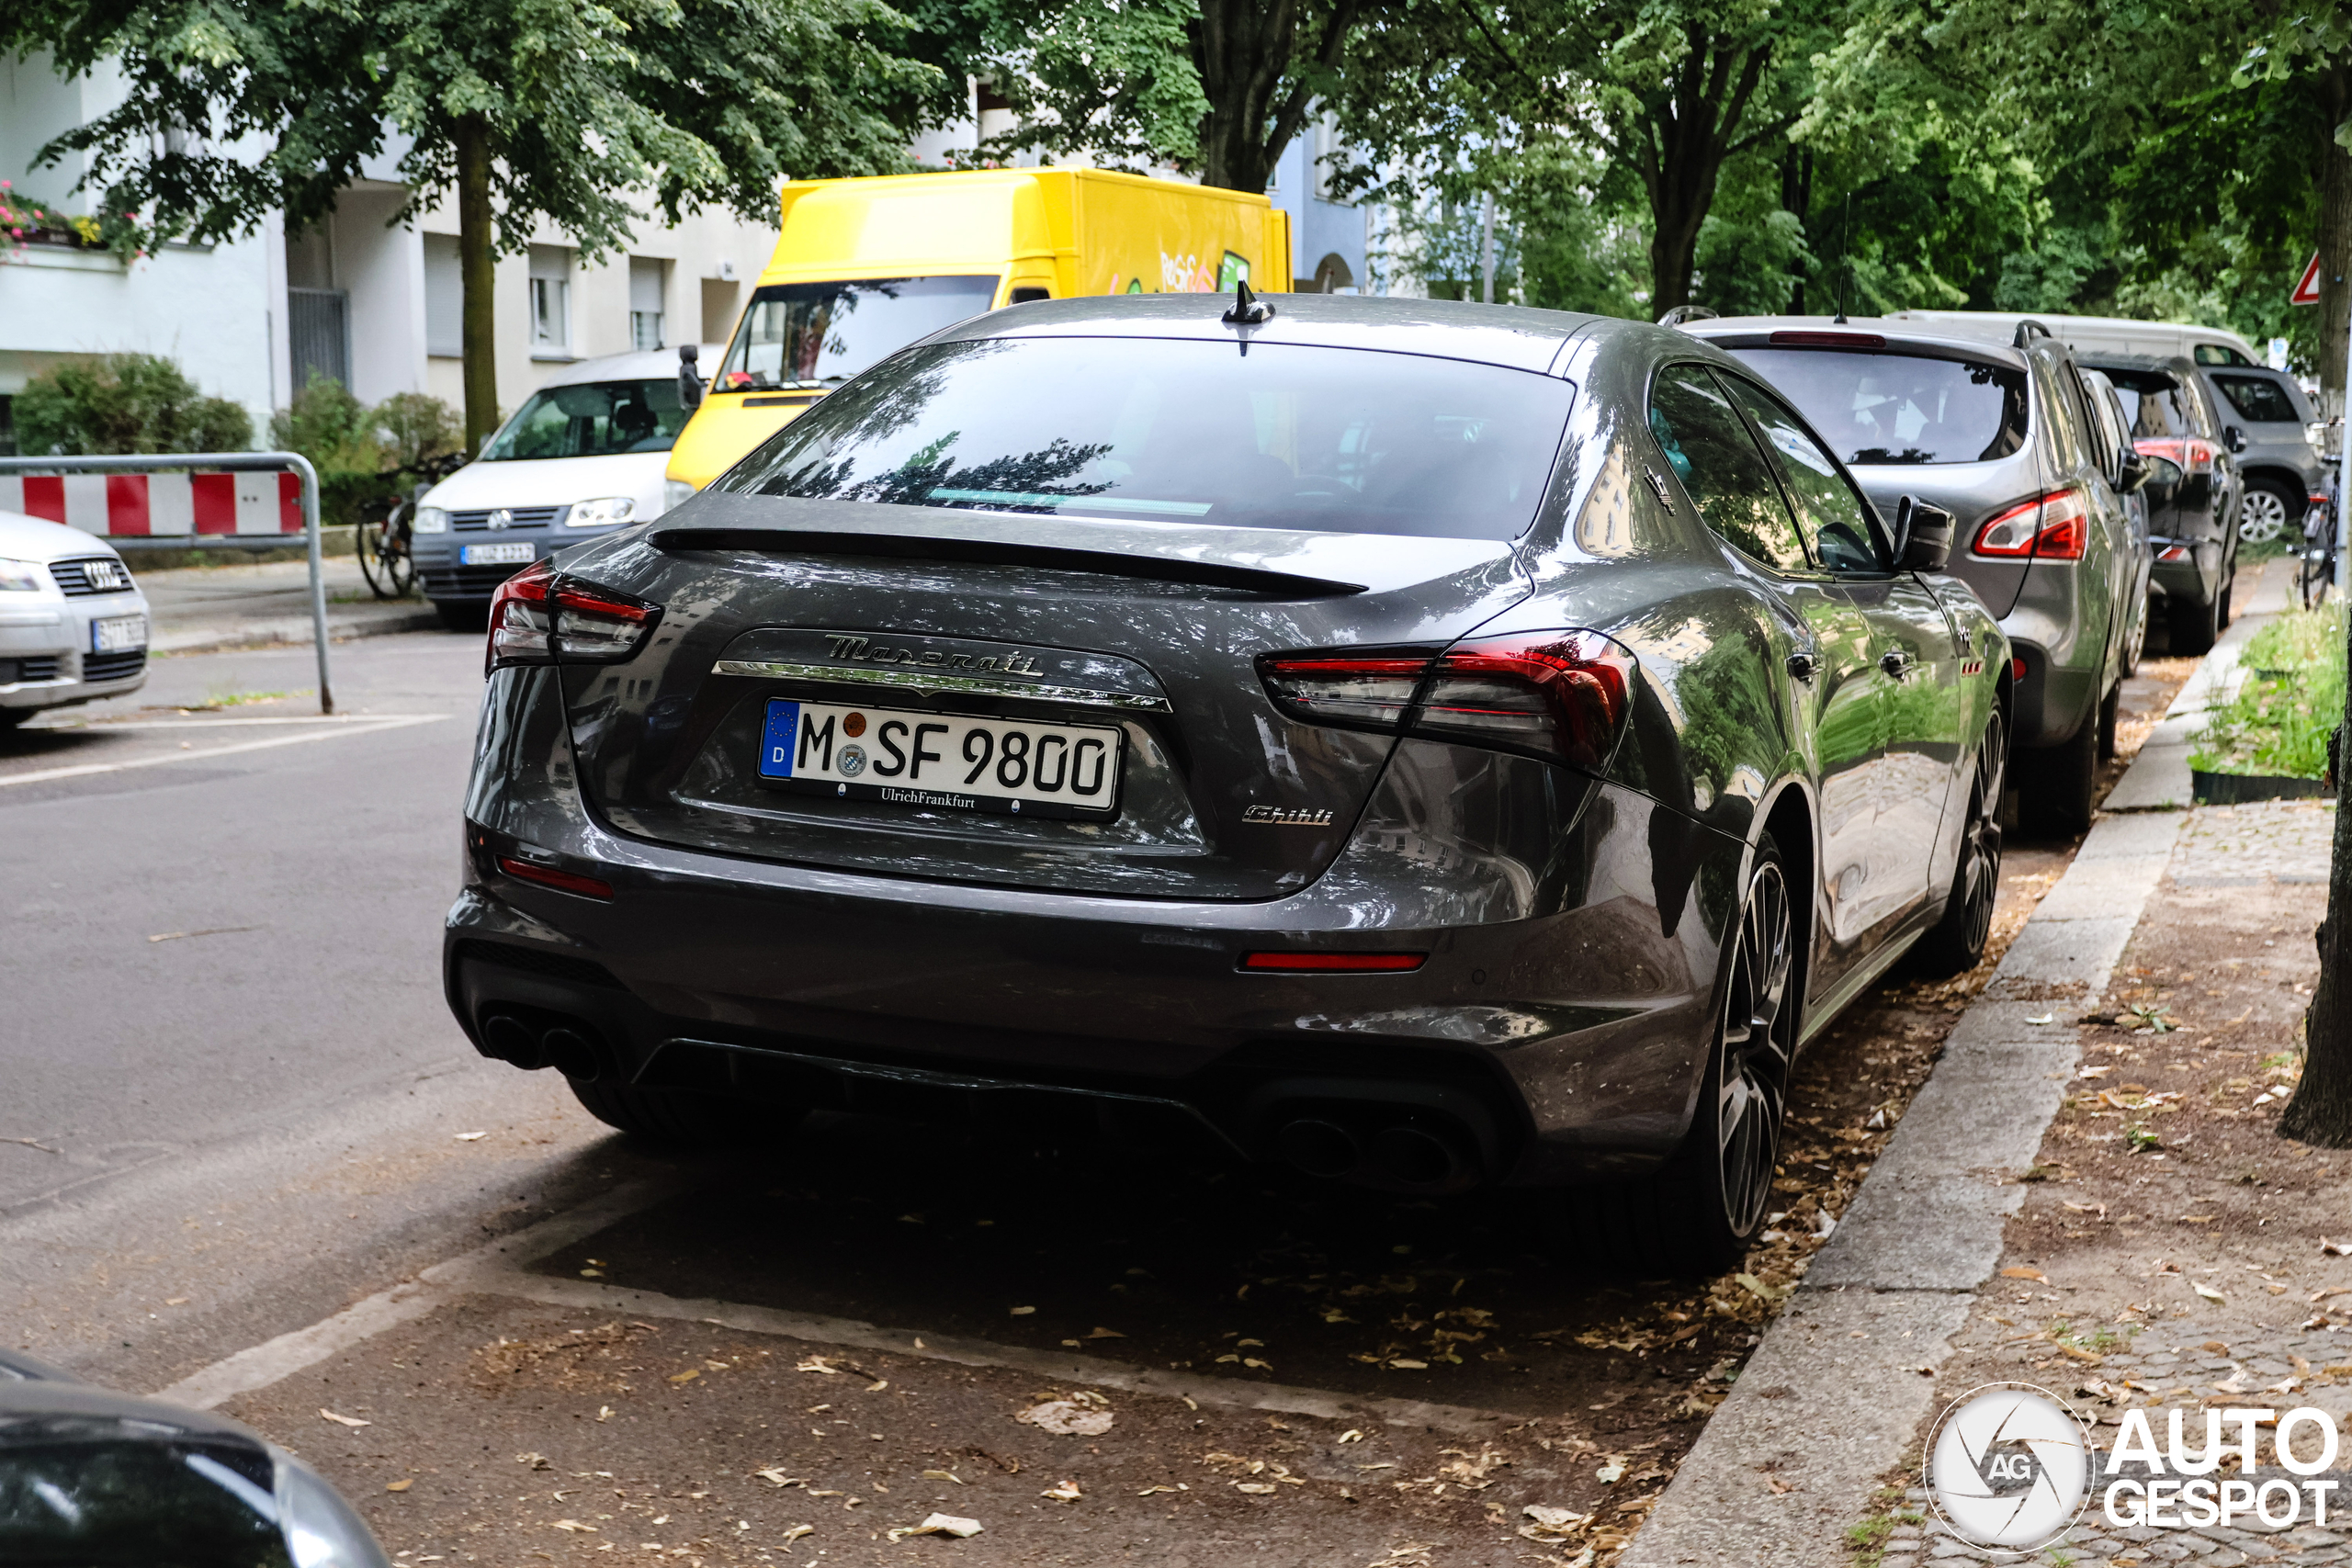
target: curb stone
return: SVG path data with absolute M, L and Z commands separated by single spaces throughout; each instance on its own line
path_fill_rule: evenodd
M 2078 1060 L 2077 1031 L 2063 1021 L 2102 990 L 2171 859 L 2184 818 L 2172 814 L 2102 818 L 2007 953 L 1984 992 L 1957 1022 L 1940 1058 L 1848 1211 L 1620 1562 L 1620 1568 L 1838 1568 L 1852 1559 L 1845 1530 L 1868 1514 L 1879 1476 L 1901 1459 L 1930 1409 L 1935 1380 L 1980 1286 L 1999 1265 L 2005 1224 L 2024 1198 L 2008 1175 L 2031 1164 Z
M 159 658 L 289 645 L 311 645 L 314 636 L 311 619 L 303 618 L 251 622 L 226 632 L 199 631 L 155 636 L 151 644 L 151 653 Z M 442 628 L 438 614 L 428 605 L 423 608 L 339 620 L 331 609 L 328 628 L 331 642 Z

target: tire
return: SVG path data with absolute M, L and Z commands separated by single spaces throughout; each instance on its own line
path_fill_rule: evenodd
M 1967 819 L 1950 896 L 1941 919 L 1913 949 L 1909 965 L 1913 972 L 1928 978 L 1945 978 L 1973 970 L 1983 959 L 1998 891 L 2002 848 L 2001 805 L 2007 765 L 2007 734 L 2004 715 L 1996 708 L 1988 720 L 1978 749 Z
M 2305 498 L 2267 480 L 2250 485 L 2242 500 L 2237 535 L 2242 542 L 2258 545 L 2297 536 Z
M 2019 779 L 2019 826 L 2028 836 L 2049 839 L 2072 839 L 2088 830 L 2098 761 L 2100 728 L 2097 710 L 2084 717 L 2075 737 L 2055 746 L 2028 750 L 2018 758 Z
M 2228 566 L 2228 574 L 2222 584 L 2214 607 L 2214 621 L 2217 630 L 2224 630 L 2232 624 L 2234 579 L 2234 559 Z
M 23 724 L 40 710 L 35 708 L 0 708 L 0 734 L 11 731 Z
M 1575 1194 L 1570 1240 L 1578 1258 L 1639 1275 L 1701 1277 L 1720 1273 L 1742 1256 L 1762 1228 L 1770 1204 L 1802 1005 L 1790 886 L 1777 845 L 1768 832 L 1752 855 L 1746 897 L 1724 953 L 1724 995 L 1708 1033 L 1708 1056 L 1691 1128 L 1679 1150 L 1648 1179 Z
M 2306 546 L 2299 571 L 2298 584 L 2301 602 L 2306 610 L 2315 610 L 2322 604 L 2332 589 L 2335 561 L 2333 552 L 2323 546 L 2315 548 Z
M 2138 604 L 2119 658 L 2119 674 L 2125 679 L 2135 675 L 2143 656 L 2151 611 L 2150 603 L 2143 594 Z
M 455 632 L 481 632 L 487 629 L 488 604 L 484 603 L 435 601 L 435 607 L 445 627 Z
M 602 1080 L 566 1079 L 579 1102 L 594 1116 L 625 1134 L 665 1145 L 741 1146 L 782 1140 L 808 1115 L 806 1108 L 760 1105 L 708 1094 L 645 1089 Z
M 2170 612 L 2168 623 L 2170 636 L 2169 651 L 2176 656 L 2203 655 L 2212 649 L 2222 630 L 2221 614 L 2222 597 L 2218 595 L 2213 602 L 2200 605 L 2177 602 Z
M 2102 763 L 2113 761 L 2118 753 L 2118 728 L 2120 714 L 2120 679 L 2109 690 L 2098 711 L 2097 749 L 2098 760 Z

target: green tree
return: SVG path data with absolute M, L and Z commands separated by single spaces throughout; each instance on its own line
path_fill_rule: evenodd
M 591 258 L 621 247 L 647 203 L 666 220 L 708 203 L 770 219 L 780 177 L 894 172 L 905 166 L 906 134 L 928 117 L 955 111 L 962 96 L 937 68 L 893 51 L 907 22 L 879 0 L 252 0 L 233 6 L 204 0 L 22 0 L 0 12 L 0 51 L 51 51 L 56 70 L 72 76 L 107 63 L 128 89 L 120 107 L 51 141 L 39 156 L 52 163 L 81 153 L 111 210 L 138 210 L 154 231 L 215 240 L 252 231 L 274 210 L 295 231 L 328 213 L 339 191 L 388 159 L 413 193 L 396 222 L 454 191 L 459 220 L 467 435 L 475 446 L 497 423 L 492 270 L 496 255 L 519 252 L 542 220 L 566 231 Z
M 28 455 L 76 455 L 242 451 L 252 446 L 252 419 L 243 406 L 228 399 L 204 395 L 172 359 L 142 353 L 64 360 L 30 378 L 14 400 L 18 448 Z

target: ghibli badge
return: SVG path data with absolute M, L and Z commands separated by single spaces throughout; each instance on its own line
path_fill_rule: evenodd
M 1243 819 L 1245 823 L 1283 826 L 1327 827 L 1333 824 L 1333 813 L 1330 809 L 1289 808 L 1262 805 L 1251 805 L 1245 809 Z

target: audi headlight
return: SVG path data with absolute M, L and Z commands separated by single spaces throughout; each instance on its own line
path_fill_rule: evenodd
M 673 479 L 665 479 L 663 486 L 663 506 L 665 511 L 674 508 L 697 494 L 697 487 L 688 481 Z
M 447 510 L 435 506 L 421 506 L 416 509 L 412 525 L 413 533 L 447 533 L 449 525 Z
M 40 592 L 43 585 L 41 571 L 38 563 L 0 558 L 0 592 Z
M 390 1568 L 388 1559 L 363 1522 L 334 1489 L 305 1464 L 282 1451 L 277 1452 L 276 1499 L 281 1533 L 295 1568 Z
M 571 506 L 566 518 L 567 525 L 574 527 L 601 526 L 626 523 L 634 516 L 635 501 L 628 497 L 608 497 L 577 502 Z

